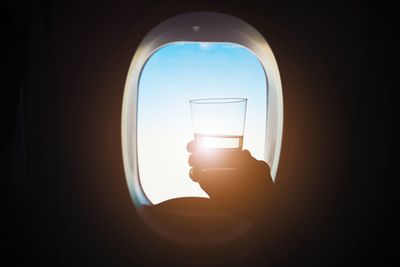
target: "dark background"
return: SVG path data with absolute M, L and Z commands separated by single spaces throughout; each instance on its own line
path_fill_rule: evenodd
M 386 2 L 340 1 L 325 2 L 245 1 L 155 1 L 47 1 L 15 2 L 3 5 L 1 12 L 1 133 L 1 199 L 2 207 L 1 248 L 4 262 L 11 260 L 11 266 L 29 262 L 44 265 L 68 266 L 95 265 L 100 266 L 180 264 L 178 249 L 174 254 L 163 246 L 175 246 L 163 243 L 145 227 L 131 203 L 123 171 L 120 130 L 123 89 L 130 61 L 140 41 L 156 25 L 169 17 L 191 11 L 216 11 L 236 16 L 251 24 L 267 39 L 275 54 L 281 73 L 284 98 L 284 132 L 281 158 L 276 184 L 292 213 L 303 220 L 314 231 L 311 237 L 321 243 L 323 253 L 315 255 L 314 262 L 325 261 L 337 266 L 374 264 L 388 266 L 396 252 L 390 241 L 395 232 L 393 217 L 395 207 L 392 151 L 394 119 L 393 111 L 394 83 L 395 9 Z

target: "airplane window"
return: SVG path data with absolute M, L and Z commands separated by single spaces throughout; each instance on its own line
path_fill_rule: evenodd
M 167 239 L 185 243 L 224 242 L 237 238 L 248 230 L 249 224 L 238 218 L 227 219 L 220 214 L 215 214 L 207 195 L 189 176 L 188 153 L 186 149 L 187 143 L 194 139 L 193 127 L 189 100 L 209 98 L 247 98 L 247 105 L 244 132 L 243 148 L 249 150 L 257 159 L 266 161 L 270 167 L 271 177 L 275 180 L 278 167 L 283 128 L 283 102 L 282 89 L 279 71 L 273 52 L 264 37 L 254 28 L 243 20 L 224 14 L 211 12 L 195 12 L 179 15 L 171 18 L 154 27 L 139 44 L 131 44 L 136 47 L 126 78 L 122 107 L 121 127 L 122 152 L 126 180 L 132 202 L 143 220 L 150 228 Z M 223 231 L 183 231 L 178 224 L 171 224 L 171 220 L 176 222 L 196 217 L 200 216 L 211 224 L 226 223 L 231 225 Z
M 265 125 L 267 113 L 267 83 L 265 71 L 257 57 L 248 49 L 240 45 L 232 43 L 204 42 L 174 42 L 159 49 L 148 59 L 141 72 L 138 88 L 137 113 L 137 142 L 138 174 L 143 191 L 152 204 L 157 204 L 166 200 L 181 197 L 208 197 L 198 184 L 193 182 L 189 177 L 188 155 L 186 144 L 194 138 L 189 103 L 189 99 L 210 98 L 229 98 L 234 97 L 247 98 L 247 107 L 243 147 L 249 150 L 257 159 L 264 159 L 265 143 Z

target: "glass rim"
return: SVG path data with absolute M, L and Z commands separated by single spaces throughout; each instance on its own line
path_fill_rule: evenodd
M 204 98 L 200 99 L 195 99 L 189 100 L 190 104 L 223 104 L 234 103 L 247 102 L 247 98 Z

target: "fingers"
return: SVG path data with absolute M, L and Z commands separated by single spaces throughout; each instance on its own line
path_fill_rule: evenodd
M 208 150 L 199 152 L 190 155 L 188 161 L 189 165 L 200 169 L 219 168 L 239 167 L 242 162 L 242 151 L 228 151 Z
M 223 168 L 240 168 L 253 170 L 258 172 L 269 173 L 270 169 L 267 163 L 263 161 L 255 159 L 248 150 L 240 151 L 233 151 L 211 150 L 202 150 L 198 152 L 189 155 L 188 164 L 193 167 L 200 169 Z M 195 151 L 195 144 L 193 141 L 188 144 L 188 150 Z
M 201 184 L 206 185 L 219 181 L 227 179 L 230 179 L 238 175 L 238 173 L 237 169 L 232 168 L 210 169 L 204 170 L 196 168 L 191 168 L 189 172 L 189 175 L 192 180 Z
M 190 153 L 196 153 L 197 149 L 197 142 L 194 140 L 190 141 L 187 145 L 187 151 Z
M 267 177 L 270 173 L 270 168 L 266 162 L 255 159 L 248 150 L 238 151 L 217 150 L 217 149 L 200 150 L 197 148 L 197 144 L 195 140 L 192 141 L 187 144 L 187 150 L 192 153 L 189 157 L 188 161 L 189 165 L 193 167 L 188 174 L 193 181 L 198 182 L 201 180 L 207 181 L 207 180 L 217 176 L 221 177 L 238 175 L 240 173 L 244 173 L 248 176 L 253 177 Z M 228 168 L 235 170 L 235 173 L 227 173 Z M 221 171 L 222 167 L 222 172 L 216 172 L 217 168 Z
M 200 180 L 201 179 L 206 175 L 204 170 L 202 170 L 195 168 L 191 168 L 189 172 L 189 177 L 195 182 L 199 182 Z
M 196 168 L 191 168 L 189 172 L 189 175 L 192 180 L 196 182 L 200 182 L 199 181 L 204 179 L 206 180 L 211 179 L 219 174 L 213 172 L 209 170 L 204 170 Z

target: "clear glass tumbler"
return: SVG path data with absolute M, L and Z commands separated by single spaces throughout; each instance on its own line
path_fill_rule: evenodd
M 194 133 L 197 144 L 200 148 L 211 149 L 234 150 L 242 150 L 246 111 L 247 99 L 245 98 L 208 98 L 206 99 L 199 99 L 189 100 L 190 104 Z

